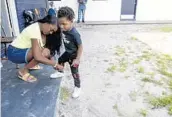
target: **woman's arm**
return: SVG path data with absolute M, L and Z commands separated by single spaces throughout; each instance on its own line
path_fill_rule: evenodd
M 57 62 L 50 60 L 42 55 L 42 51 L 39 44 L 37 39 L 31 39 L 32 41 L 32 51 L 34 59 L 39 62 L 45 64 L 49 65 L 54 66 L 57 64 L 55 63 Z

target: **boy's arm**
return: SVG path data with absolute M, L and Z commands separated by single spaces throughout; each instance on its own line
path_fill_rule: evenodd
M 79 33 L 78 32 L 75 36 L 75 40 L 76 40 L 78 46 L 77 55 L 76 59 L 80 60 L 82 54 L 83 48 L 81 37 Z
M 83 47 L 81 43 L 79 46 L 78 44 L 77 56 L 75 60 L 74 58 L 72 65 L 70 66 L 77 67 L 80 63 L 80 59 L 83 51 Z
M 78 47 L 77 55 L 76 59 L 80 60 L 80 59 L 82 55 L 83 49 L 83 45 L 81 43 Z
M 74 35 L 74 39 L 75 39 L 77 46 L 78 44 L 77 56 L 75 60 L 73 61 L 72 66 L 79 65 L 81 57 L 83 51 L 83 47 L 81 37 L 79 33 L 78 33 Z

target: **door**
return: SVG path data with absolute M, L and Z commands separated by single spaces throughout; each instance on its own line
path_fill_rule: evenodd
M 15 0 L 16 6 L 16 8 L 18 20 L 20 32 L 25 28 L 25 21 L 23 16 L 23 12 L 24 10 L 28 10 L 31 9 L 29 10 L 33 9 L 32 10 L 36 8 L 47 8 L 47 0 Z
M 122 0 L 121 13 L 121 18 L 119 19 L 124 20 L 135 20 L 136 9 L 137 1 L 138 0 Z

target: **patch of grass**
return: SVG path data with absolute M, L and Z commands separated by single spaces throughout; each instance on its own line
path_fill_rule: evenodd
M 118 105 L 116 103 L 113 107 L 114 110 L 115 108 L 115 111 L 118 107 Z
M 162 27 L 159 29 L 163 32 L 172 32 L 172 27 Z
M 172 80 L 171 78 L 168 82 L 169 87 L 172 91 Z
M 158 63 L 159 72 L 160 71 L 164 71 L 168 69 L 167 65 L 163 63 Z
M 144 68 L 141 66 L 137 68 L 137 71 L 140 73 L 144 73 L 145 69 L 144 71 Z
M 129 96 L 132 101 L 136 101 L 137 96 L 137 92 L 135 91 L 131 91 L 129 94 Z
M 148 72 L 147 75 L 148 75 L 152 78 L 154 78 L 155 74 L 154 72 Z
M 159 71 L 161 74 L 170 78 L 172 78 L 172 73 L 167 71 L 164 69 L 160 69 Z
M 145 51 L 144 51 L 142 56 L 140 57 L 146 60 L 147 61 L 148 61 L 152 58 L 153 54 L 149 53 L 151 52 Z
M 125 48 L 123 48 L 119 46 L 118 47 L 117 45 L 115 54 L 119 56 L 121 56 L 125 54 Z
M 165 88 L 166 86 L 172 91 L 172 78 L 165 77 L 167 78 L 163 77 L 161 79 L 166 83 Z M 168 85 L 169 86 L 167 86 L 167 85 Z
M 172 104 L 171 104 L 168 109 L 168 114 L 171 115 L 172 115 Z
M 146 111 L 148 110 L 142 109 L 141 108 L 139 112 L 141 116 L 146 117 L 148 112 Z
M 172 67 L 172 56 L 165 54 L 161 54 L 163 55 L 159 55 L 157 58 L 157 62 L 158 72 L 162 75 L 166 76 L 167 78 L 171 78 L 167 80 L 168 82 L 167 83 L 170 89 L 172 90 L 172 70 L 171 72 L 172 68 L 171 65 Z
M 149 101 L 151 105 L 152 105 L 156 108 L 160 107 L 164 107 L 172 104 L 172 95 L 167 95 L 169 96 L 155 97 L 150 98 L 150 101 Z
M 163 54 L 163 57 L 167 60 L 172 61 L 172 56 L 171 56 L 167 54 Z
M 60 92 L 61 90 L 60 95 L 60 97 L 62 101 L 65 101 L 69 99 L 70 95 L 69 89 L 66 87 L 61 87 Z
M 113 65 L 107 69 L 107 72 L 114 72 L 116 70 L 116 66 L 114 65 Z
M 128 66 L 128 63 L 124 61 L 121 61 L 119 65 L 119 70 L 118 68 L 119 72 L 125 72 Z
M 131 40 L 139 40 L 135 37 L 131 37 Z
M 120 72 L 125 72 L 127 67 L 125 66 L 121 66 L 119 69 Z
M 154 76 L 156 74 L 153 72 L 148 72 L 147 75 Z
M 164 91 L 163 90 L 162 95 L 166 95 L 168 94 Z
M 155 61 L 157 61 L 157 65 L 159 69 L 167 70 L 168 68 L 172 66 L 172 56 L 166 54 L 162 54 L 162 55 L 157 56 L 157 60 Z
M 151 56 L 155 55 L 150 51 L 144 50 L 146 51 L 142 51 L 143 55 Z
M 157 85 L 161 85 L 163 84 L 159 81 L 153 80 L 150 78 L 149 78 L 146 77 L 141 80 L 144 82 L 146 82 L 153 83 Z
M 145 78 L 142 79 L 142 81 L 146 82 L 150 82 L 150 78 L 145 77 Z
M 139 64 L 142 60 L 142 58 L 140 58 L 135 60 L 134 59 L 133 64 Z
M 117 104 L 116 103 L 113 107 L 113 109 L 117 111 L 118 115 L 119 116 L 123 116 L 123 115 L 120 111 Z
M 168 109 L 168 114 L 171 115 L 172 115 L 172 95 L 167 95 L 169 96 L 155 97 L 150 98 L 149 102 L 151 102 L 149 103 L 155 107 L 153 108 L 167 107 Z

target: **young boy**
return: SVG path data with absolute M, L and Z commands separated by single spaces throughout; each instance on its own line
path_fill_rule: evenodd
M 73 21 L 75 16 L 74 12 L 71 8 L 67 7 L 61 7 L 58 11 L 58 23 L 62 31 L 62 42 L 64 42 L 65 50 L 64 54 L 60 56 L 58 60 L 59 64 L 65 65 L 63 64 L 66 62 L 68 62 L 70 65 L 71 70 L 73 78 L 74 78 L 74 84 L 75 86 L 74 91 L 72 95 L 73 98 L 77 98 L 79 97 L 81 88 L 80 87 L 80 77 L 78 69 L 79 68 L 80 60 L 83 49 L 82 43 L 80 35 L 76 29 L 73 25 Z

